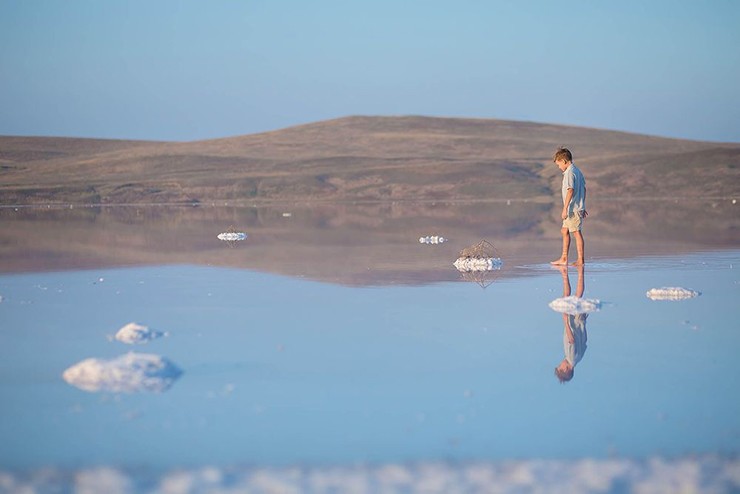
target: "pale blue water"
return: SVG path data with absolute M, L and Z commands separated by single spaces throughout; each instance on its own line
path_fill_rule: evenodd
M 740 454 L 740 249 L 687 255 L 619 260 L 597 259 L 585 269 L 585 297 L 602 300 L 602 308 L 587 318 L 588 347 L 572 381 L 561 385 L 552 372 L 563 357 L 563 319 L 547 305 L 563 293 L 561 272 L 546 265 L 516 267 L 530 276 L 498 279 L 485 290 L 470 282 L 364 288 L 341 286 L 243 270 L 185 265 L 6 275 L 0 276 L 0 464 L 11 469 L 54 465 L 76 467 L 98 465 L 170 467 L 208 464 L 313 465 L 440 460 L 673 456 L 701 453 Z M 132 350 L 166 356 L 184 372 L 166 393 L 113 394 L 84 392 L 61 379 L 63 370 L 87 357 L 111 358 Z M 121 326 L 133 321 L 170 335 L 135 348 L 110 339 Z M 681 301 L 651 301 L 644 292 L 661 286 L 681 286 L 703 292 L 700 297 Z M 575 291 L 577 272 L 570 268 L 570 281 Z

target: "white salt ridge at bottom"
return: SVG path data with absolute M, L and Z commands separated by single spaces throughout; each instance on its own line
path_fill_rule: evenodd
M 132 393 L 141 392 L 162 392 L 167 390 L 183 372 L 166 358 L 152 354 L 129 353 L 110 360 L 91 358 L 84 360 L 65 370 L 62 378 L 68 383 L 80 389 L 91 392 Z
M 453 264 L 459 272 L 480 272 L 496 270 L 500 270 L 504 264 L 500 258 L 466 258 L 460 257 Z
M 653 300 L 683 300 L 693 298 L 699 296 L 700 292 L 680 287 L 664 287 L 660 288 L 654 288 L 646 292 L 647 297 Z
M 132 322 L 122 327 L 115 335 L 115 339 L 123 343 L 130 344 L 143 344 L 155 339 L 168 335 L 166 333 L 152 330 L 148 327 Z
M 100 492 L 125 494 L 139 492 L 182 493 L 248 492 L 261 493 L 371 493 L 376 492 L 399 493 L 483 493 L 504 492 L 527 493 L 553 492 L 573 494 L 600 492 L 629 492 L 650 493 L 697 492 L 727 493 L 740 491 L 740 459 L 708 456 L 683 458 L 615 459 L 527 460 L 467 463 L 425 462 L 409 464 L 394 464 L 312 467 L 219 467 L 181 468 L 152 473 L 129 471 L 109 466 L 100 466 L 77 470 L 46 468 L 18 473 L 0 470 L 0 492 L 30 492 L 38 494 L 65 492 Z
M 557 312 L 573 315 L 590 313 L 600 310 L 601 306 L 600 300 L 596 299 L 586 299 L 575 296 L 569 296 L 556 299 L 549 303 L 549 307 L 553 310 Z

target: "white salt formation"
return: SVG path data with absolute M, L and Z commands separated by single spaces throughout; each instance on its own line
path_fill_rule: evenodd
M 597 299 L 586 299 L 574 296 L 569 296 L 556 299 L 549 303 L 549 307 L 554 311 L 571 315 L 584 314 L 594 312 L 600 310 L 601 306 L 601 302 Z
M 160 332 L 152 330 L 149 327 L 140 325 L 134 322 L 132 322 L 122 327 L 115 335 L 115 339 L 126 344 L 144 344 L 150 341 L 167 335 L 167 333 Z
M 654 288 L 646 292 L 647 297 L 653 300 L 682 300 L 696 297 L 700 295 L 700 292 L 680 287 L 664 287 L 660 288 Z
M 313 466 L 309 465 L 222 467 L 209 466 L 177 467 L 165 470 L 101 465 L 72 470 L 48 466 L 14 470 L 0 466 L 0 492 L 47 494 L 65 492 L 127 493 L 148 492 L 203 494 L 210 493 L 355 493 L 498 493 L 502 492 L 529 493 L 552 492 L 574 494 L 589 494 L 597 492 L 675 493 L 735 493 L 740 491 L 740 459 L 730 456 L 706 455 L 672 458 L 652 457 L 645 459 L 613 458 L 605 459 L 589 458 L 569 460 L 538 459 L 466 462 L 426 461 L 415 463 L 362 464 Z
M 427 236 L 425 237 L 420 237 L 419 239 L 419 243 L 422 244 L 441 244 L 447 241 L 448 240 L 441 236 Z
M 496 270 L 500 270 L 504 264 L 500 258 L 484 257 L 486 258 L 459 257 L 453 264 L 459 272 L 480 272 Z
M 220 240 L 233 242 L 234 241 L 241 241 L 247 239 L 247 234 L 243 232 L 225 232 L 221 233 L 217 236 Z
M 167 390 L 183 372 L 167 359 L 157 355 L 129 353 L 111 360 L 107 360 L 91 358 L 84 360 L 65 370 L 62 378 L 68 383 L 80 389 L 91 392 L 130 393 L 143 392 L 162 392 Z

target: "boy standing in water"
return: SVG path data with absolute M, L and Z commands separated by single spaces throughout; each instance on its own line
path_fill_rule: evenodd
M 586 184 L 582 172 L 572 163 L 572 154 L 567 148 L 559 147 L 553 157 L 553 161 L 563 173 L 562 188 L 563 207 L 561 217 L 563 221 L 561 230 L 562 238 L 562 256 L 550 264 L 562 266 L 568 264 L 568 258 L 570 243 L 570 235 L 572 234 L 576 241 L 577 259 L 572 265 L 581 266 L 585 264 L 584 251 L 584 241 L 581 231 L 583 219 L 588 215 L 585 208 L 586 202 Z

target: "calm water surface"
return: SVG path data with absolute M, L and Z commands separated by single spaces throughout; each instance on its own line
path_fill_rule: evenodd
M 563 358 L 563 317 L 547 305 L 564 292 L 562 272 L 544 265 L 522 266 L 531 276 L 498 280 L 484 289 L 474 283 L 452 282 L 400 287 L 348 287 L 241 270 L 183 265 L 6 275 L 0 277 L 0 403 L 0 464 L 10 467 L 34 467 L 50 464 L 76 467 L 94 464 L 174 466 L 247 462 L 260 465 L 313 464 L 444 459 L 567 458 L 740 452 L 739 334 L 740 250 L 672 257 L 598 262 L 584 270 L 585 297 L 602 300 L 602 309 L 587 316 L 587 349 L 570 382 L 561 385 L 552 371 Z M 62 371 L 86 357 L 112 358 L 133 350 L 165 356 L 184 371 L 170 389 L 161 393 L 108 394 L 83 391 L 63 381 Z M 133 347 L 110 338 L 121 326 L 134 321 L 168 333 L 166 337 Z M 702 291 L 699 297 L 681 301 L 652 301 L 644 293 L 660 286 L 680 286 Z M 571 267 L 568 278 L 575 290 L 578 272 Z
M 592 485 L 633 486 L 649 480 L 661 486 L 689 475 L 697 488 L 738 486 L 740 443 L 740 303 L 740 249 L 729 216 L 718 235 L 696 234 L 700 239 L 720 239 L 722 245 L 697 247 L 684 230 L 645 225 L 632 237 L 605 219 L 588 230 L 589 262 L 582 274 L 576 269 L 558 270 L 547 263 L 560 241 L 540 225 L 549 225 L 547 206 L 519 204 L 475 212 L 474 208 L 395 211 L 390 209 L 293 212 L 245 210 L 0 211 L 0 492 L 56 492 L 60 486 L 118 491 L 208 492 L 208 485 L 260 492 L 259 478 L 295 484 L 275 492 L 346 490 L 361 484 L 366 491 L 410 492 L 436 481 L 434 492 L 492 490 L 497 478 L 510 487 L 520 484 L 503 462 L 517 461 L 542 486 L 562 478 L 574 459 L 602 462 L 576 465 L 566 492 L 589 492 Z M 165 357 L 183 372 L 156 392 L 87 391 L 62 378 L 65 370 L 88 358 L 115 359 L 133 352 Z M 564 316 L 550 308 L 550 302 L 576 289 L 583 283 L 583 298 L 600 300 L 601 309 L 581 318 L 587 345 L 570 381 L 561 385 L 553 370 L 564 359 Z M 451 266 L 460 248 L 485 237 L 500 246 L 505 268 L 483 278 L 465 279 Z M 131 346 L 113 338 L 119 329 L 133 321 L 166 335 Z M 695 298 L 671 301 L 650 300 L 645 292 L 668 285 L 702 292 Z M 226 470 L 231 465 L 249 465 L 263 476 L 247 473 L 235 485 L 223 470 L 197 470 L 207 465 Z M 230 225 L 249 233 L 246 240 L 230 245 L 215 238 Z M 189 473 L 185 483 L 179 473 L 153 479 L 136 475 L 139 467 L 165 472 L 184 467 Z M 451 241 L 438 245 L 420 245 L 418 236 L 450 233 Z M 693 458 L 710 459 L 662 466 L 646 458 Z M 395 465 L 403 470 L 355 470 L 356 465 Z M 405 491 L 393 489 L 400 471 L 411 479 Z M 49 477 L 47 466 L 73 473 Z M 331 484 L 337 467 L 346 484 Z M 298 477 L 291 467 L 313 469 Z M 119 383 L 135 379 L 118 372 Z M 119 470 L 86 471 L 100 466 Z

